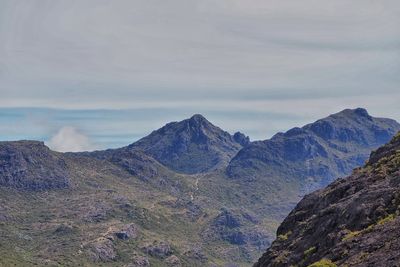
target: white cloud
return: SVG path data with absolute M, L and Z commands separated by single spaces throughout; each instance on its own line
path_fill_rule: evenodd
M 74 127 L 67 126 L 62 128 L 48 141 L 47 145 L 53 150 L 61 152 L 75 152 L 93 150 L 94 148 L 87 136 L 81 133 Z

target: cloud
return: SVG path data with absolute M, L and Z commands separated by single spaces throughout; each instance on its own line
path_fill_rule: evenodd
M 315 0 L 295 1 L 257 0 L 213 0 L 161 1 L 117 0 L 112 2 L 104 0 L 69 1 L 2 0 L 0 4 L 0 90 L 2 101 L 18 106 L 34 106 L 49 107 L 56 101 L 59 108 L 87 108 L 88 103 L 95 108 L 119 108 L 120 103 L 145 99 L 162 102 L 167 98 L 182 99 L 203 92 L 222 101 L 227 96 L 245 92 L 249 95 L 281 89 L 281 96 L 307 94 L 311 90 L 325 96 L 335 91 L 342 95 L 355 94 L 370 94 L 377 91 L 386 92 L 398 90 L 400 65 L 400 18 L 398 14 L 400 7 L 399 1 L 341 0 L 328 2 Z
M 74 127 L 67 126 L 62 128 L 48 141 L 47 145 L 53 150 L 61 152 L 76 152 L 93 150 L 94 148 L 87 136 L 81 133 Z
M 286 130 L 348 107 L 365 107 L 374 115 L 399 119 L 400 51 L 400 2 L 396 0 L 347 0 L 325 1 L 315 0 L 293 1 L 269 0 L 117 0 L 113 1 L 105 0 L 0 0 L 0 140 L 29 139 L 49 140 L 54 132 L 66 125 L 73 125 L 87 136 L 99 148 L 117 147 L 128 144 L 170 121 L 183 119 L 195 113 L 201 113 L 221 127 L 230 131 L 240 130 L 250 135 L 252 139 L 264 139 L 278 131 Z M 33 121 L 28 119 L 33 110 L 4 110 L 4 108 L 37 107 Z M 41 108 L 53 108 L 50 112 Z

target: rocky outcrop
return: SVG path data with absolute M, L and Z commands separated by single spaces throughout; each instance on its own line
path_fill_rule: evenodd
M 67 165 L 61 154 L 52 151 L 41 142 L 33 141 L 14 141 L 12 142 L 0 142 L 0 186 L 4 186 L 30 190 L 41 190 L 67 188 L 71 184 Z
M 165 259 L 165 264 L 168 266 L 174 267 L 178 267 L 181 266 L 181 262 L 179 258 L 177 256 L 173 255 L 169 256 L 169 257 Z
M 397 266 L 400 261 L 400 186 L 400 133 L 391 142 L 372 153 L 369 162 L 362 168 L 356 169 L 351 176 L 338 180 L 322 190 L 317 191 L 305 197 L 282 223 L 277 232 L 278 238 L 254 267 L 275 266 L 288 266 L 292 265 L 303 266 L 322 261 L 329 262 L 334 266 Z
M 213 219 L 210 226 L 203 231 L 202 235 L 205 240 L 222 240 L 236 246 L 249 245 L 260 250 L 265 248 L 270 245 L 272 238 L 271 236 L 262 231 L 257 231 L 255 227 L 258 222 L 255 218 L 247 213 L 236 212 L 226 209 L 222 209 L 220 213 Z
M 134 223 L 125 225 L 119 230 L 115 232 L 116 237 L 123 240 L 132 239 L 134 239 L 138 237 L 138 229 Z
M 249 136 L 247 136 L 240 132 L 236 132 L 233 136 L 233 139 L 238 143 L 244 147 L 248 145 L 249 143 L 250 145 L 250 140 Z
M 150 263 L 147 257 L 142 256 L 138 255 L 134 255 L 132 263 L 127 265 L 126 267 L 146 267 L 150 266 Z
M 90 245 L 89 253 L 92 260 L 98 262 L 108 262 L 114 260 L 117 256 L 117 255 L 114 244 L 111 240 L 104 238 L 100 238 L 94 242 Z
M 151 256 L 159 258 L 165 258 L 171 255 L 172 255 L 172 250 L 169 244 L 163 241 L 153 241 L 153 243 L 145 245 L 142 249 L 142 251 Z

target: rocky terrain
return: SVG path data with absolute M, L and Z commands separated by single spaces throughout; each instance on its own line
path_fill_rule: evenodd
M 386 145 L 373 152 L 364 167 L 355 169 L 351 176 L 335 181 L 326 188 L 305 196 L 278 228 L 278 238 L 254 267 L 269 266 L 385 266 L 399 266 L 400 262 L 400 171 L 400 132 Z
M 0 185 L 4 186 L 27 189 L 40 190 L 55 188 L 65 188 L 70 186 L 69 172 L 64 159 L 61 154 L 53 151 L 46 147 L 43 142 L 31 141 L 22 141 L 18 142 L 0 142 Z
M 276 228 L 304 194 L 333 180 L 335 175 L 348 174 L 352 168 L 362 165 L 370 151 L 388 141 L 400 127 L 394 120 L 373 118 L 363 109 L 343 111 L 301 128 L 295 128 L 265 141 L 250 142 L 249 138 L 240 133 L 230 134 L 213 125 L 199 114 L 183 121 L 171 123 L 130 145 L 119 149 L 79 153 L 58 153 L 50 150 L 43 143 L 34 141 L 0 142 L 0 263 L 4 265 L 95 266 L 251 266 L 274 240 Z

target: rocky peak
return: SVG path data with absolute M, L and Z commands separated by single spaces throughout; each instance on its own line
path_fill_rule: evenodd
M 170 123 L 158 130 L 154 131 L 149 135 L 136 142 L 129 146 L 129 149 L 140 150 L 175 171 L 192 174 L 195 173 L 206 172 L 222 166 L 228 162 L 239 150 L 242 146 L 228 132 L 224 131 L 211 123 L 201 115 L 197 114 L 190 118 L 179 122 Z
M 199 114 L 195 114 L 186 121 L 189 121 L 191 124 L 195 125 L 210 124 L 210 123 L 203 115 Z
M 248 145 L 249 143 L 250 145 L 250 138 L 242 133 L 241 132 L 237 132 L 233 135 L 233 139 L 238 143 L 243 146 L 243 147 Z

